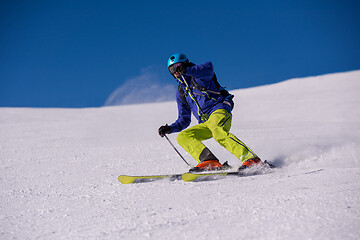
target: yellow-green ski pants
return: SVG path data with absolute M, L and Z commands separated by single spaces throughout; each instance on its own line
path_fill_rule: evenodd
M 177 137 L 177 141 L 182 148 L 183 148 L 198 162 L 202 161 L 202 159 L 199 159 L 200 155 L 206 147 L 202 142 L 213 137 L 219 144 L 225 148 L 243 162 L 251 158 L 257 157 L 256 154 L 241 141 L 235 136 L 229 132 L 231 125 L 232 115 L 227 111 L 223 109 L 218 109 L 212 113 L 207 121 L 194 126 L 184 130 L 179 133 Z

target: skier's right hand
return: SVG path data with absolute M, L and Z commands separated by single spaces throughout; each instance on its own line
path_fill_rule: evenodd
M 172 132 L 170 126 L 169 126 L 166 124 L 165 126 L 161 126 L 158 130 L 159 135 L 162 137 L 164 137 L 166 133 L 167 134 L 173 133 Z

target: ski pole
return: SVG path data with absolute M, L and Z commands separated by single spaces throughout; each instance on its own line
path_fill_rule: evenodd
M 164 134 L 164 135 L 167 140 L 177 153 L 188 166 L 190 166 L 190 165 L 180 153 L 172 143 L 169 138 L 168 138 L 166 134 Z

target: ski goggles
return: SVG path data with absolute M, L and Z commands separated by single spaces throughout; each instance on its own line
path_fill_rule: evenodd
M 181 66 L 185 63 L 181 62 L 177 62 L 179 63 L 176 63 L 168 67 L 169 72 L 173 75 L 177 72 L 176 71 L 177 67 Z

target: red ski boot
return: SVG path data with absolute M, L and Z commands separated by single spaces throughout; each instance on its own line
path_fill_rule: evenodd
M 195 167 L 190 169 L 189 172 L 197 172 L 206 171 L 217 170 L 222 169 L 223 165 L 217 160 L 206 160 L 201 162 Z
M 249 167 L 251 167 L 257 165 L 261 165 L 265 164 L 259 159 L 261 158 L 256 157 L 254 158 L 252 158 L 245 161 L 242 165 L 242 166 L 239 167 L 238 171 L 244 170 L 245 169 Z

